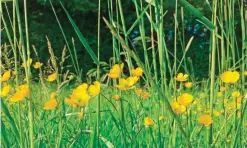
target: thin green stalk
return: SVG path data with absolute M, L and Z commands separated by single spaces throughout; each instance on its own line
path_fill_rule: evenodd
M 33 125 L 33 105 L 31 96 L 29 93 L 28 97 L 28 101 L 29 99 L 28 104 L 29 108 L 28 112 L 29 126 L 29 131 L 30 148 L 34 148 L 34 142 L 33 127 L 34 123 Z M 30 59 L 30 50 L 29 37 L 28 26 L 27 9 L 27 2 L 28 1 L 24 0 L 24 10 L 25 26 L 26 40 L 27 58 L 29 62 Z M 30 84 L 30 76 L 31 72 L 30 71 L 30 66 L 27 62 L 25 66 L 26 67 L 27 65 L 27 70 L 26 74 L 27 84 L 30 90 L 31 85 Z
M 215 70 L 216 62 L 215 64 L 216 58 L 216 49 L 217 39 L 216 37 L 217 33 L 217 29 L 215 29 L 212 31 L 211 38 L 212 38 L 211 43 L 211 63 L 210 80 L 210 102 L 210 109 L 211 117 L 213 114 L 213 105 L 215 93 L 214 91 L 215 89 Z M 213 22 L 216 27 L 216 25 L 217 3 L 217 1 L 214 1 L 213 4 L 214 9 L 213 16 Z M 211 123 L 210 127 L 209 140 L 209 147 L 212 144 L 213 140 L 213 127 Z
M 101 0 L 98 0 L 98 35 L 97 33 L 98 37 L 97 42 L 98 51 L 97 55 L 98 57 L 98 61 L 100 61 L 100 31 L 101 15 Z M 97 127 L 96 131 L 97 135 L 96 133 L 97 137 L 97 146 L 100 147 L 99 139 L 100 135 L 100 103 L 101 105 L 100 96 L 99 94 L 97 97 Z M 100 64 L 97 64 L 97 80 L 101 79 L 100 78 Z

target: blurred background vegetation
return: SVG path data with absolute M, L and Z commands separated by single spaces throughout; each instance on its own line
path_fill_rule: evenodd
M 29 31 L 30 39 L 30 43 L 35 46 L 39 54 L 40 61 L 44 63 L 48 62 L 46 60 L 49 55 L 47 47 L 46 35 L 48 37 L 57 56 L 61 56 L 65 43 L 65 42 L 57 23 L 48 0 L 32 0 L 28 2 Z M 210 30 L 205 27 L 204 25 L 197 21 L 195 17 L 186 12 L 184 24 L 185 26 L 185 35 L 186 43 L 193 35 L 194 37 L 193 42 L 187 54 L 186 58 L 192 60 L 195 74 L 196 76 L 207 77 L 208 71 L 209 46 L 210 36 Z M 97 46 L 97 22 L 98 0 L 62 0 L 62 2 L 76 23 L 96 54 Z M 93 64 L 91 59 L 80 43 L 67 17 L 59 4 L 60 0 L 52 0 L 54 6 L 68 40 L 72 45 L 72 39 L 74 37 L 80 66 L 84 74 L 90 69 L 94 68 L 96 65 Z M 173 39 L 174 35 L 174 0 L 165 0 L 165 7 L 167 10 L 166 19 L 171 21 L 164 22 L 165 28 L 165 38 L 167 41 L 168 50 L 173 51 L 174 43 Z M 102 22 L 101 33 L 102 36 L 101 41 L 101 61 L 109 62 L 110 57 L 112 57 L 112 39 L 109 31 Z M 127 28 L 128 28 L 132 25 L 136 18 L 135 8 L 133 2 L 130 0 L 128 1 L 123 1 L 124 15 Z M 210 19 L 212 13 L 207 2 L 211 3 L 213 0 L 201 0 L 203 1 L 188 0 L 191 4 L 201 11 L 206 17 Z M 136 27 L 129 36 L 129 40 L 138 52 L 142 52 L 142 46 L 141 41 L 136 40 L 139 35 L 139 31 Z M 108 9 L 107 0 L 102 0 L 101 15 L 108 18 Z M 8 41 L 4 30 L 2 33 L 2 43 L 6 42 L 8 45 Z M 19 4 L 21 12 L 23 12 L 23 2 L 20 0 Z M 240 27 L 240 21 L 235 21 L 236 29 Z M 235 16 L 235 20 L 239 20 L 238 17 L 239 12 Z M 67 59 L 67 64 L 71 63 L 71 61 Z M 172 55 L 170 60 L 173 61 Z M 11 9 L 11 5 L 7 7 Z M 235 9 L 239 9 L 237 5 Z M 35 55 L 31 56 L 35 59 Z M 8 12 L 11 16 L 11 11 Z M 177 56 L 182 56 L 182 52 L 181 54 Z M 7 13 L 3 14 L 7 16 Z M 73 71 L 72 67 L 70 71 Z M 180 19 L 179 23 L 181 23 Z

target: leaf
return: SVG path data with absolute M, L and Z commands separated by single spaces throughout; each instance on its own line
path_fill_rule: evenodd
M 109 141 L 105 138 L 101 136 L 100 135 L 100 139 L 105 143 L 108 148 L 114 148 L 114 145 Z
M 88 42 L 82 34 L 77 26 L 71 17 L 68 12 L 65 8 L 61 2 L 60 3 L 66 14 L 68 18 L 76 33 L 79 39 L 87 51 L 90 55 L 94 62 L 95 62 L 98 66 L 99 62 L 96 56 L 91 48 L 88 43 Z
M 211 29 L 215 29 L 215 25 L 209 20 L 204 16 L 203 16 L 201 12 L 192 5 L 185 0 L 179 0 L 179 1 L 181 4 L 183 6 L 195 16 L 199 18 L 198 19 L 204 23 L 207 27 Z

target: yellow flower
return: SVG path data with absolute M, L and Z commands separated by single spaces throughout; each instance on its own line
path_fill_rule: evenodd
M 7 71 L 2 75 L 0 80 L 2 81 L 0 82 L 4 82 L 9 80 L 11 76 L 11 71 L 9 71 L 11 70 Z
M 244 71 L 244 75 L 247 76 L 247 71 Z
M 226 90 L 226 87 L 220 87 L 220 92 L 222 92 Z
M 93 96 L 97 96 L 100 92 L 100 82 L 96 81 L 95 80 L 94 85 L 90 85 L 88 89 L 88 91 L 89 95 L 95 97 Z
M 238 112 L 237 114 L 237 118 L 241 118 L 241 112 Z
M 231 96 L 236 98 L 240 96 L 240 92 L 239 91 L 235 91 L 231 94 L 233 95 Z
M 82 120 L 83 116 L 83 112 L 82 111 L 78 113 L 78 116 L 79 120 Z
M 28 85 L 24 84 L 26 85 L 20 85 L 18 88 L 19 91 L 22 92 L 25 97 L 27 97 L 29 94 L 29 89 Z
M 218 98 L 222 97 L 222 92 L 218 92 L 217 95 Z
M 213 111 L 214 116 L 220 116 L 221 113 L 217 111 Z
M 17 102 L 22 101 L 26 98 L 24 97 L 28 97 L 29 93 L 29 90 L 28 85 L 22 85 L 20 86 L 19 86 L 16 93 L 12 95 L 9 99 L 9 101 L 14 103 Z
M 191 82 L 187 82 L 184 84 L 186 88 L 191 88 L 193 83 Z
M 10 90 L 10 85 L 5 85 L 0 91 L 0 95 L 1 97 L 5 97 L 9 94 Z
M 144 120 L 144 125 L 147 127 L 152 126 L 154 124 L 154 120 L 149 117 L 145 117 Z
M 13 103 L 17 102 L 22 101 L 25 99 L 25 96 L 23 92 L 19 91 L 16 92 L 16 93 L 12 95 L 9 99 L 9 101 Z
M 57 78 L 57 74 L 55 73 L 51 73 L 53 74 L 48 75 L 47 81 L 50 82 L 52 82 L 56 80 Z
M 164 116 L 160 116 L 159 119 L 159 121 L 161 121 L 165 119 L 165 117 Z
M 32 66 L 36 69 L 37 69 L 41 68 L 43 64 L 39 62 L 37 62 Z
M 115 101 L 119 101 L 120 100 L 120 96 L 118 95 L 114 95 L 113 98 Z
M 82 107 L 88 104 L 88 103 L 90 99 L 90 95 L 88 95 L 87 91 L 88 85 L 85 83 L 84 83 L 80 85 L 73 90 L 72 94 L 70 99 L 66 98 L 65 101 L 66 104 L 75 107 L 79 106 Z M 97 83 L 96 84 L 97 86 Z
M 206 125 L 204 126 L 208 126 L 213 123 L 213 120 L 211 116 L 207 114 L 203 114 L 199 116 L 198 121 L 200 123 Z
M 178 103 L 185 106 L 186 107 L 191 104 L 193 100 L 193 96 L 191 94 L 187 93 L 183 93 L 182 95 L 178 97 Z
M 65 98 L 65 104 L 69 105 L 73 107 L 77 107 L 78 106 L 78 102 L 77 101 L 73 99 Z
M 124 63 L 122 63 L 122 65 L 121 63 L 119 67 L 119 64 L 115 64 L 110 70 L 109 74 L 107 75 L 111 78 L 118 78 L 119 77 L 121 72 L 122 72 L 124 65 Z
M 50 99 L 54 99 L 58 97 L 57 96 L 56 92 L 52 92 L 50 95 Z
M 137 95 L 141 97 L 146 100 L 147 99 L 152 95 L 148 92 L 140 88 L 139 87 L 136 91 Z
M 175 79 L 180 82 L 182 82 L 187 81 L 188 77 L 188 75 L 187 74 L 179 73 Z
M 174 101 L 171 103 L 171 106 L 173 110 L 176 114 L 181 114 L 185 112 L 186 111 L 186 107 L 184 105 L 180 105 L 178 102 Z
M 123 78 L 119 80 L 119 85 L 114 85 L 121 90 L 128 90 L 134 88 L 134 86 L 137 82 L 139 79 L 139 77 L 128 77 L 127 79 L 123 79 Z
M 30 66 L 32 63 L 32 58 L 31 58 L 25 62 L 22 63 L 21 67 Z M 27 66 L 27 64 L 28 64 L 28 65 Z
M 239 80 L 240 76 L 239 72 L 235 71 L 231 72 L 232 71 L 228 71 L 224 72 L 220 77 L 221 79 L 224 83 L 235 83 Z
M 131 72 L 134 76 L 138 76 L 139 77 L 143 75 L 143 71 L 142 68 L 138 67 L 135 69 L 131 70 Z
M 46 110 L 51 110 L 55 109 L 58 103 L 57 103 L 56 99 L 52 98 L 50 99 L 46 102 L 45 103 L 45 104 L 43 109 Z

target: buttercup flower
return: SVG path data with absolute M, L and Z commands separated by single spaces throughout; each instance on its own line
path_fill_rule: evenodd
M 193 100 L 193 96 L 191 94 L 187 93 L 183 93 L 182 95 L 178 97 L 178 103 L 185 106 L 186 107 L 191 104 Z
M 186 107 L 184 105 L 180 105 L 178 102 L 174 101 L 171 103 L 171 106 L 173 110 L 176 114 L 181 114 L 185 112 L 186 111 Z
M 30 58 L 30 59 L 22 63 L 21 67 L 30 66 L 31 66 L 32 62 L 32 58 Z M 27 66 L 27 64 L 28 64 L 28 65 Z
M 175 79 L 180 82 L 182 82 L 187 81 L 188 77 L 188 75 L 187 74 L 179 73 Z
M 131 70 L 131 73 L 135 76 L 139 77 L 143 75 L 143 71 L 140 67 L 136 67 L 138 68 Z
M 11 70 L 7 71 L 1 76 L 1 79 L 0 77 L 1 82 L 5 82 L 9 80 L 11 76 L 11 71 L 9 71 Z
M 213 111 L 214 116 L 220 116 L 221 113 L 217 111 Z
M 193 83 L 191 82 L 187 82 L 184 84 L 186 88 L 191 88 Z
M 51 110 L 55 109 L 58 103 L 57 103 L 56 99 L 52 98 L 50 99 L 46 102 L 45 103 L 45 104 L 43 109 L 46 110 Z
M 118 78 L 119 77 L 121 72 L 122 72 L 124 65 L 124 63 L 122 63 L 119 67 L 119 64 L 115 64 L 110 70 L 109 74 L 107 75 L 111 78 Z
M 244 71 L 244 75 L 247 76 L 247 71 Z
M 208 126 L 213 123 L 213 120 L 211 116 L 207 114 L 203 114 L 199 116 L 198 121 L 200 123 L 204 125 L 204 126 Z
M 139 77 L 128 77 L 127 79 L 123 79 L 123 78 L 119 80 L 119 85 L 114 85 L 121 90 L 128 90 L 134 88 L 134 86 L 139 79 Z
M 115 101 L 119 101 L 120 100 L 120 96 L 118 95 L 114 95 L 113 98 Z
M 152 126 L 154 123 L 153 119 L 152 119 L 149 117 L 145 117 L 144 120 L 144 125 L 147 127 Z
M 97 96 L 100 92 L 100 82 L 96 81 L 95 80 L 94 84 L 89 86 L 88 91 L 89 95 L 95 97 L 93 96 Z
M 223 82 L 226 83 L 235 83 L 239 80 L 240 76 L 239 72 L 235 71 L 231 72 L 232 71 L 227 71 L 223 73 L 223 75 L 222 73 L 220 77 Z
M 57 74 L 55 73 L 51 73 L 53 74 L 48 75 L 47 81 L 50 82 L 52 82 L 56 80 L 57 78 Z
M 83 112 L 81 112 L 83 111 L 79 112 L 78 117 L 79 120 L 82 120 L 83 116 Z
M 136 91 L 136 94 L 146 100 L 147 99 L 152 95 L 148 92 L 140 88 L 139 87 Z
M 240 92 L 239 91 L 235 91 L 232 93 L 232 97 L 236 98 L 240 96 Z
M 10 90 L 10 85 L 7 85 L 3 86 L 3 87 L 0 91 L 0 95 L 1 97 L 5 97 L 9 94 Z
M 36 69 L 37 69 L 41 68 L 43 64 L 39 62 L 37 62 L 32 66 Z

